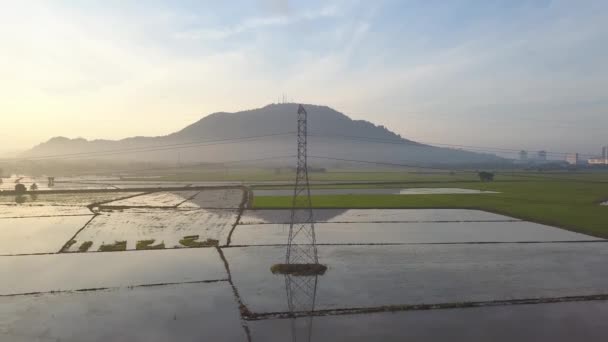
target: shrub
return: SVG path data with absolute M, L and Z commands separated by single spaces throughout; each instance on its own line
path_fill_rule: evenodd
M 478 173 L 480 180 L 484 182 L 493 181 L 494 179 L 494 173 L 492 173 L 483 171 Z
M 16 184 L 14 189 L 17 194 L 22 194 L 27 192 L 27 190 L 26 186 L 20 183 L 19 183 L 17 184 Z

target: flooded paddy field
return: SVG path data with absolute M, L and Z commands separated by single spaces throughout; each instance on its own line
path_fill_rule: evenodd
M 0 218 L 0 255 L 10 255 L 44 253 L 57 253 L 67 241 L 93 217 L 89 212 L 89 215 L 83 216 L 30 217 L 26 218 Z
M 381 223 L 319 223 L 315 225 L 316 236 L 320 244 L 406 244 L 429 243 L 518 242 L 564 241 L 590 241 L 603 239 L 529 222 L 498 222 L 449 222 Z M 285 224 L 261 224 L 257 225 L 238 225 L 232 236 L 232 245 L 270 245 L 285 244 L 288 237 L 289 226 Z
M 176 207 L 191 198 L 197 195 L 200 191 L 173 191 L 169 192 L 156 192 L 132 197 L 125 199 L 104 203 L 103 206 L 108 208 L 117 207 Z
M 187 209 L 210 208 L 239 208 L 242 204 L 245 194 L 244 190 L 240 189 L 208 189 L 206 190 L 180 191 L 162 191 L 149 193 L 131 197 L 126 199 L 104 203 L 102 207 L 107 208 L 176 208 Z
M 54 184 L 50 185 L 46 176 L 35 177 L 23 175 L 11 175 L 13 176 L 3 178 L 3 182 L 0 185 L 0 192 L 14 190 L 15 185 L 20 183 L 24 185 L 29 189 L 31 185 L 35 183 L 40 191 L 55 190 L 87 190 L 110 189 L 123 189 L 154 188 L 167 188 L 176 187 L 199 186 L 239 185 L 243 182 L 231 182 L 235 184 L 224 184 L 227 182 L 204 182 L 176 181 L 172 182 L 153 180 L 133 181 L 114 176 L 85 176 L 63 177 L 55 177 Z
M 501 221 L 520 221 L 511 217 L 491 213 L 478 210 L 454 209 L 314 209 L 314 216 L 315 222 L 347 223 L 364 222 L 442 222 L 446 221 L 450 222 Z M 288 210 L 263 210 L 245 210 L 239 220 L 239 224 L 280 224 L 289 223 L 291 212 Z
M 122 189 L 152 188 L 158 188 L 181 187 L 185 187 L 192 186 L 195 184 L 192 182 L 159 182 L 137 181 L 133 181 L 115 180 L 110 183 L 117 188 Z
M 608 268 L 604 267 L 608 256 L 608 245 L 604 243 L 550 243 L 541 245 L 533 244 L 418 245 L 384 246 L 319 246 L 319 259 L 329 267 L 325 275 L 319 276 L 316 300 L 318 310 L 405 305 L 473 302 L 550 297 L 582 296 L 608 293 Z M 224 253 L 230 265 L 232 276 L 244 302 L 251 311 L 258 313 L 287 311 L 283 276 L 272 275 L 270 266 L 283 261 L 286 248 L 270 246 L 263 247 L 227 248 Z
M 41 206 L 69 205 L 74 206 L 85 206 L 123 199 L 142 194 L 139 192 L 80 192 L 76 193 L 65 193 L 53 194 L 37 193 L 35 194 L 31 193 L 20 196 L 8 195 L 0 195 L 0 204 L 33 204 Z
M 312 188 L 310 190 L 311 196 L 328 195 L 359 195 L 363 194 L 368 195 L 372 195 L 376 194 L 381 195 L 421 195 L 444 194 L 485 194 L 498 193 L 493 191 L 485 191 L 473 189 L 455 188 L 370 188 L 362 188 L 346 189 L 342 188 L 338 189 L 318 189 Z M 254 196 L 292 196 L 294 191 L 290 189 L 253 189 Z
M 110 180 L 116 178 L 92 177 L 56 177 L 54 185 L 49 185 L 47 177 L 34 177 L 22 175 L 13 175 L 7 178 L 3 178 L 3 181 L 0 185 L 0 191 L 14 190 L 16 184 L 24 184 L 29 189 L 35 183 L 39 191 L 52 190 L 76 190 L 109 189 L 114 189 L 117 188 L 108 183 Z
M 605 319 L 608 315 L 608 301 L 577 302 L 484 307 L 460 309 L 433 310 L 321 316 L 312 318 L 305 317 L 295 319 L 296 336 L 304 336 L 312 326 L 311 341 L 318 342 L 349 341 L 356 342 L 376 341 L 391 342 L 414 341 L 496 341 L 504 342 L 521 341 L 552 341 L 556 342 L 585 341 L 599 342 L 606 340 Z M 249 323 L 253 341 L 276 342 L 284 342 L 286 336 L 292 336 L 292 319 L 265 319 Z
M 90 209 L 84 206 L 54 206 L 31 204 L 33 205 L 4 205 L 0 204 L 0 218 L 15 218 L 38 217 L 67 216 L 91 215 L 92 213 Z
M 121 252 L 60 254 L 13 256 L 0 256 L 0 295 L 11 295 L 29 293 L 84 290 L 88 289 L 122 287 L 172 283 L 209 281 L 227 279 L 227 273 L 216 248 L 194 248 L 188 249 L 133 251 Z
M 66 251 L 77 252 L 83 243 L 89 243 L 88 251 L 98 251 L 101 245 L 107 245 L 119 241 L 126 241 L 125 250 L 135 250 L 139 241 L 152 241 L 149 245 L 156 245 L 163 244 L 163 248 L 171 248 L 188 247 L 179 241 L 189 236 L 198 236 L 197 241 L 203 242 L 209 239 L 216 240 L 216 244 L 226 244 L 228 236 L 237 220 L 237 211 L 224 209 L 170 210 L 148 209 L 127 209 L 114 211 L 102 211 L 81 231 L 73 239 L 74 243 Z
M 55 177 L 54 184 L 49 186 L 49 178 L 45 176 L 35 177 L 24 175 L 14 175 L 2 178 L 2 183 L 0 183 L 0 194 L 5 191 L 13 191 L 16 184 L 24 184 L 28 190 L 35 182 L 39 194 L 51 190 L 77 190 L 81 191 L 92 190 L 123 190 L 127 191 L 141 189 L 148 189 L 153 188 L 157 189 L 168 188 L 201 187 L 207 187 L 230 186 L 234 187 L 243 185 L 242 181 L 160 181 L 153 178 L 149 180 L 130 180 L 115 176 L 86 176 L 64 177 Z
M 246 194 L 243 189 L 210 189 L 202 191 L 195 196 L 191 198 L 178 206 L 183 209 L 192 208 L 238 208 L 244 204 Z
M 15 196 L 0 197 L 0 253 L 29 255 L 0 255 L 0 341 L 166 341 L 283 341 L 291 339 L 285 276 L 271 274 L 270 266 L 284 261 L 290 210 L 246 210 L 247 196 L 242 188 L 135 191 L 104 193 L 42 194 L 21 204 L 1 199 Z M 586 337 L 589 341 L 599 337 L 598 317 L 606 316 L 608 292 L 608 244 L 602 239 L 483 211 L 454 209 L 315 209 L 319 261 L 329 268 L 316 279 L 313 341 L 366 340 L 400 341 L 406 339 L 505 340 Z M 310 318 L 299 312 L 295 329 L 308 329 Z M 565 331 L 564 319 L 570 324 L 572 335 Z M 509 334 L 496 333 L 508 328 Z
M 242 328 L 237 304 L 230 285 L 225 281 L 210 283 L 180 284 L 148 287 L 128 288 L 72 293 L 59 293 L 28 296 L 0 297 L 0 341 L 123 341 L 127 342 L 140 341 L 160 342 L 169 341 L 247 341 L 245 332 Z

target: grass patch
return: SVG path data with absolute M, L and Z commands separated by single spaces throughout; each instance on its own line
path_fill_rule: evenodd
M 600 201 L 608 199 L 608 182 L 593 182 L 578 175 L 574 175 L 582 179 L 573 181 L 546 179 L 510 181 L 478 182 L 451 182 L 450 187 L 501 192 L 496 194 L 397 195 L 334 195 L 312 196 L 312 205 L 317 208 L 452 208 L 485 210 L 521 219 L 563 228 L 582 233 L 604 238 L 608 238 L 608 206 L 600 206 Z M 290 208 L 292 201 L 290 196 L 270 196 L 266 197 L 254 197 L 253 207 L 257 209 L 270 208 Z M 415 185 L 419 187 L 445 187 L 446 184 L 430 182 Z M 412 187 L 411 184 L 404 185 L 395 184 L 391 187 Z M 597 181 L 598 175 L 592 175 L 591 180 Z M 607 179 L 608 174 L 604 174 Z
M 179 241 L 181 245 L 192 248 L 201 247 L 213 247 L 218 246 L 219 242 L 218 240 L 212 239 L 208 239 L 204 241 L 198 241 L 199 237 L 199 235 L 193 235 L 191 236 L 186 236 L 182 239 Z
M 71 247 L 72 246 L 78 241 L 74 240 L 70 240 L 62 247 L 61 252 L 68 252 Z
M 429 180 L 472 180 L 477 179 L 477 175 L 471 169 L 471 172 L 454 172 L 453 174 L 429 169 L 412 168 L 388 169 L 358 169 L 354 168 L 344 169 L 340 168 L 336 169 L 331 168 L 324 172 L 314 172 L 309 170 L 309 176 L 311 181 L 412 181 L 424 179 Z M 226 170 L 204 170 L 198 169 L 183 170 L 178 173 L 165 174 L 152 178 L 155 181 L 255 181 L 294 181 L 295 177 L 295 170 L 290 170 L 282 169 L 280 173 L 276 173 L 275 169 L 265 168 L 252 168 L 248 169 L 233 168 Z M 123 180 L 136 181 L 149 181 L 152 179 L 135 175 L 131 177 L 123 177 Z
M 165 247 L 164 241 L 159 244 L 155 245 L 152 244 L 156 241 L 153 239 L 149 239 L 151 240 L 141 240 L 137 242 L 136 246 L 136 250 L 149 250 L 164 249 Z
M 87 252 L 93 244 L 93 242 L 91 241 L 85 241 L 78 247 L 79 252 Z
M 127 242 L 128 241 L 117 241 L 113 244 L 106 245 L 102 244 L 99 248 L 99 252 L 107 252 L 124 251 L 126 250 Z
M 299 276 L 307 276 L 322 275 L 327 271 L 327 266 L 320 264 L 275 264 L 270 269 L 273 274 L 277 274 Z
M 455 170 L 451 172 L 447 170 L 426 169 L 418 167 L 408 168 L 376 168 L 372 169 L 364 168 L 330 168 L 325 172 L 309 172 L 310 181 L 355 181 L 384 182 L 428 182 L 479 181 L 478 171 L 490 171 L 495 173 L 495 179 L 503 181 L 512 180 L 516 181 L 524 179 L 532 180 L 542 178 L 558 180 L 563 178 L 578 180 L 593 180 L 606 181 L 606 172 L 600 171 L 571 171 L 559 170 L 543 172 L 517 169 L 510 170 L 495 170 L 491 169 L 479 170 L 475 168 Z M 137 176 L 123 177 L 123 180 L 136 181 L 211 181 L 280 181 L 293 182 L 295 178 L 294 170 L 283 170 L 277 174 L 274 169 L 250 168 L 245 169 L 233 168 L 225 170 L 217 170 L 185 169 L 178 173 L 164 174 L 151 178 Z

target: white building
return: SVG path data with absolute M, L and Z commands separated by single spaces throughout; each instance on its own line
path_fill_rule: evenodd
M 588 159 L 588 164 L 593 165 L 608 165 L 608 159 L 600 158 L 590 158 L 592 159 Z
M 588 164 L 593 165 L 608 165 L 608 146 L 604 146 L 603 148 L 602 146 L 602 153 L 601 157 L 599 157 L 588 159 Z
M 579 162 L 579 154 L 577 153 L 566 154 L 566 162 L 572 165 L 577 165 Z

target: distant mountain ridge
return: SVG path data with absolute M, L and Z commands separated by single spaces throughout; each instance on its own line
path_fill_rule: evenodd
M 243 136 L 252 135 L 252 131 L 257 135 L 270 134 L 296 130 L 296 118 L 297 104 L 271 104 L 261 108 L 231 113 L 221 112 L 208 115 L 197 122 L 175 133 L 169 135 L 168 137 L 187 138 L 199 137 L 202 135 L 215 138 L 238 135 Z M 400 136 L 381 126 L 377 126 L 367 121 L 361 120 L 352 120 L 347 116 L 326 106 L 305 105 L 308 115 L 308 131 L 317 134 L 334 134 L 338 131 L 346 135 L 363 136 L 371 138 L 392 139 L 402 139 Z
M 120 140 L 87 140 L 82 138 L 70 139 L 63 137 L 55 137 L 46 142 L 36 146 L 21 156 L 30 158 L 52 155 L 79 154 L 92 158 L 106 158 L 168 162 L 178 159 L 183 162 L 203 162 L 228 161 L 295 154 L 295 140 L 292 135 L 280 135 L 289 132 L 295 133 L 297 128 L 296 119 L 297 104 L 292 103 L 271 104 L 261 108 L 232 113 L 220 112 L 208 115 L 181 130 L 164 136 L 152 137 L 133 137 Z M 503 159 L 493 155 L 429 146 L 406 139 L 384 127 L 362 120 L 353 120 L 347 116 L 326 106 L 310 105 L 304 105 L 308 113 L 309 151 L 312 155 L 350 159 L 359 159 L 386 162 L 405 162 L 427 164 L 493 163 Z M 199 141 L 223 141 L 225 142 L 207 146 L 199 145 L 180 149 L 164 147 L 168 145 L 189 143 Z M 152 151 L 125 154 L 124 151 L 149 147 Z M 269 136 L 265 138 L 237 141 L 229 141 L 237 138 Z M 110 151 L 105 154 L 99 151 Z

